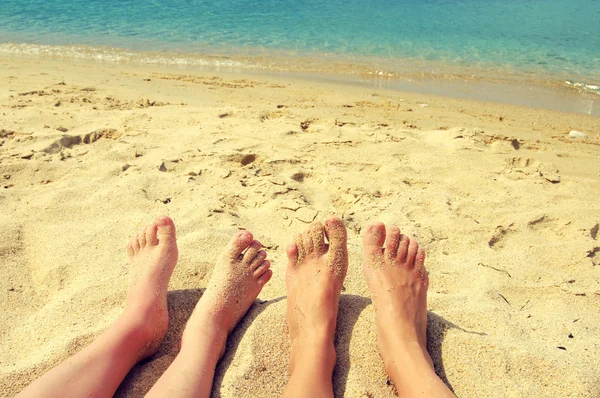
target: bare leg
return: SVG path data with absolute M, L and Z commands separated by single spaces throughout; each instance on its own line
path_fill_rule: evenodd
M 324 227 L 320 222 L 313 223 L 306 232 L 297 236 L 294 243 L 287 248 L 288 264 L 286 275 L 286 285 L 288 293 L 287 306 L 287 319 L 291 341 L 290 380 L 284 393 L 284 397 L 333 397 L 332 375 L 336 361 L 336 355 L 334 344 L 339 298 L 347 269 L 348 261 L 346 241 L 346 230 L 341 220 L 336 217 L 326 220 Z M 329 244 L 325 243 L 324 237 L 328 238 Z
M 89 346 L 65 361 L 35 381 L 18 395 L 26 397 L 111 397 L 133 365 L 140 360 L 149 357 L 157 351 L 168 329 L 167 291 L 169 280 L 178 258 L 174 224 L 170 218 L 162 217 L 141 230 L 129 243 L 127 249 L 130 258 L 131 268 L 137 278 L 128 293 L 125 310 L 115 323 L 111 326 Z
M 426 331 L 427 327 L 427 303 L 428 275 L 424 266 L 425 252 L 419 247 L 417 242 L 400 233 L 399 227 L 391 226 L 386 236 L 385 226 L 381 223 L 368 226 L 363 238 L 365 258 L 363 267 L 365 276 L 370 289 L 376 313 L 377 335 L 379 348 L 387 372 L 397 389 L 400 396 L 441 397 L 455 397 L 452 393 L 436 374 L 430 357 L 427 351 Z
M 247 311 L 272 275 L 269 262 L 260 242 L 253 240 L 252 234 L 247 231 L 241 231 L 231 241 L 215 267 L 209 285 L 196 306 L 183 333 L 181 350 L 173 362 L 149 392 L 147 396 L 160 397 L 208 397 L 211 391 L 216 364 L 225 351 L 227 336 Z

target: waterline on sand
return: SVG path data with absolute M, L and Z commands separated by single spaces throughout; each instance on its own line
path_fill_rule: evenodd
M 121 48 L 79 45 L 64 46 L 16 43 L 0 43 L 0 56 L 101 62 L 99 63 L 159 66 L 187 71 L 191 73 L 195 70 L 210 70 L 240 73 L 252 73 L 287 76 L 369 86 L 378 89 L 386 89 L 477 100 L 499 102 L 600 116 L 600 87 L 580 77 L 565 81 L 560 75 L 539 73 L 487 65 L 467 66 L 431 61 L 367 57 L 352 59 L 326 54 L 315 54 L 311 56 L 299 56 L 286 52 L 271 51 L 263 55 L 250 54 L 235 50 L 229 55 L 215 54 L 136 51 Z

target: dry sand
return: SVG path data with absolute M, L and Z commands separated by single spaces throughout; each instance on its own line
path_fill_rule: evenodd
M 213 397 L 280 397 L 288 378 L 289 345 L 285 329 L 284 246 L 313 220 L 338 214 L 348 226 L 350 265 L 341 301 L 337 340 L 338 364 L 333 378 L 337 397 L 394 397 L 376 348 L 373 309 L 362 273 L 361 230 L 372 220 L 394 223 L 418 239 L 428 252 L 427 265 L 431 275 L 429 345 L 438 372 L 461 397 L 596 397 L 600 395 L 600 239 L 592 229 L 600 220 L 600 119 L 594 117 L 282 78 L 114 65 L 0 58 L 0 395 L 13 396 L 28 383 L 93 340 L 122 311 L 128 280 L 125 244 L 130 234 L 159 215 L 170 215 L 177 224 L 181 257 L 170 284 L 171 330 L 157 355 L 132 369 L 116 396 L 142 396 L 174 358 L 184 323 L 206 285 L 217 254 L 236 230 L 247 227 L 267 247 L 275 275 L 229 340 L 227 354 L 218 367 Z M 566 137 L 572 128 L 589 134 L 587 140 Z

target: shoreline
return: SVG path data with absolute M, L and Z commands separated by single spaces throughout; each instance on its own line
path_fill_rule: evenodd
M 530 73 L 477 67 L 467 68 L 435 62 L 405 60 L 400 72 L 391 70 L 388 65 L 376 64 L 385 60 L 367 59 L 352 63 L 336 58 L 329 59 L 314 57 L 269 56 L 237 57 L 202 54 L 180 54 L 160 52 L 141 52 L 111 47 L 69 46 L 56 46 L 8 43 L 0 43 L 0 56 L 7 58 L 24 59 L 41 59 L 70 62 L 141 66 L 147 66 L 187 73 L 202 72 L 225 72 L 245 75 L 302 79 L 308 81 L 321 81 L 344 85 L 352 85 L 403 92 L 452 98 L 491 102 L 589 115 L 600 117 L 600 87 L 585 78 L 562 79 L 557 75 L 534 76 Z

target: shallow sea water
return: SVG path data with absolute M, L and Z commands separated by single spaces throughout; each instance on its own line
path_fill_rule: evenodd
M 211 0 L 3 0 L 0 9 L 0 53 L 85 58 L 111 62 L 143 63 L 300 71 L 307 72 L 342 72 L 356 75 L 446 77 L 508 78 L 535 81 L 550 80 L 582 91 L 600 94 L 600 1 L 596 0 L 231 0 L 224 1 Z

